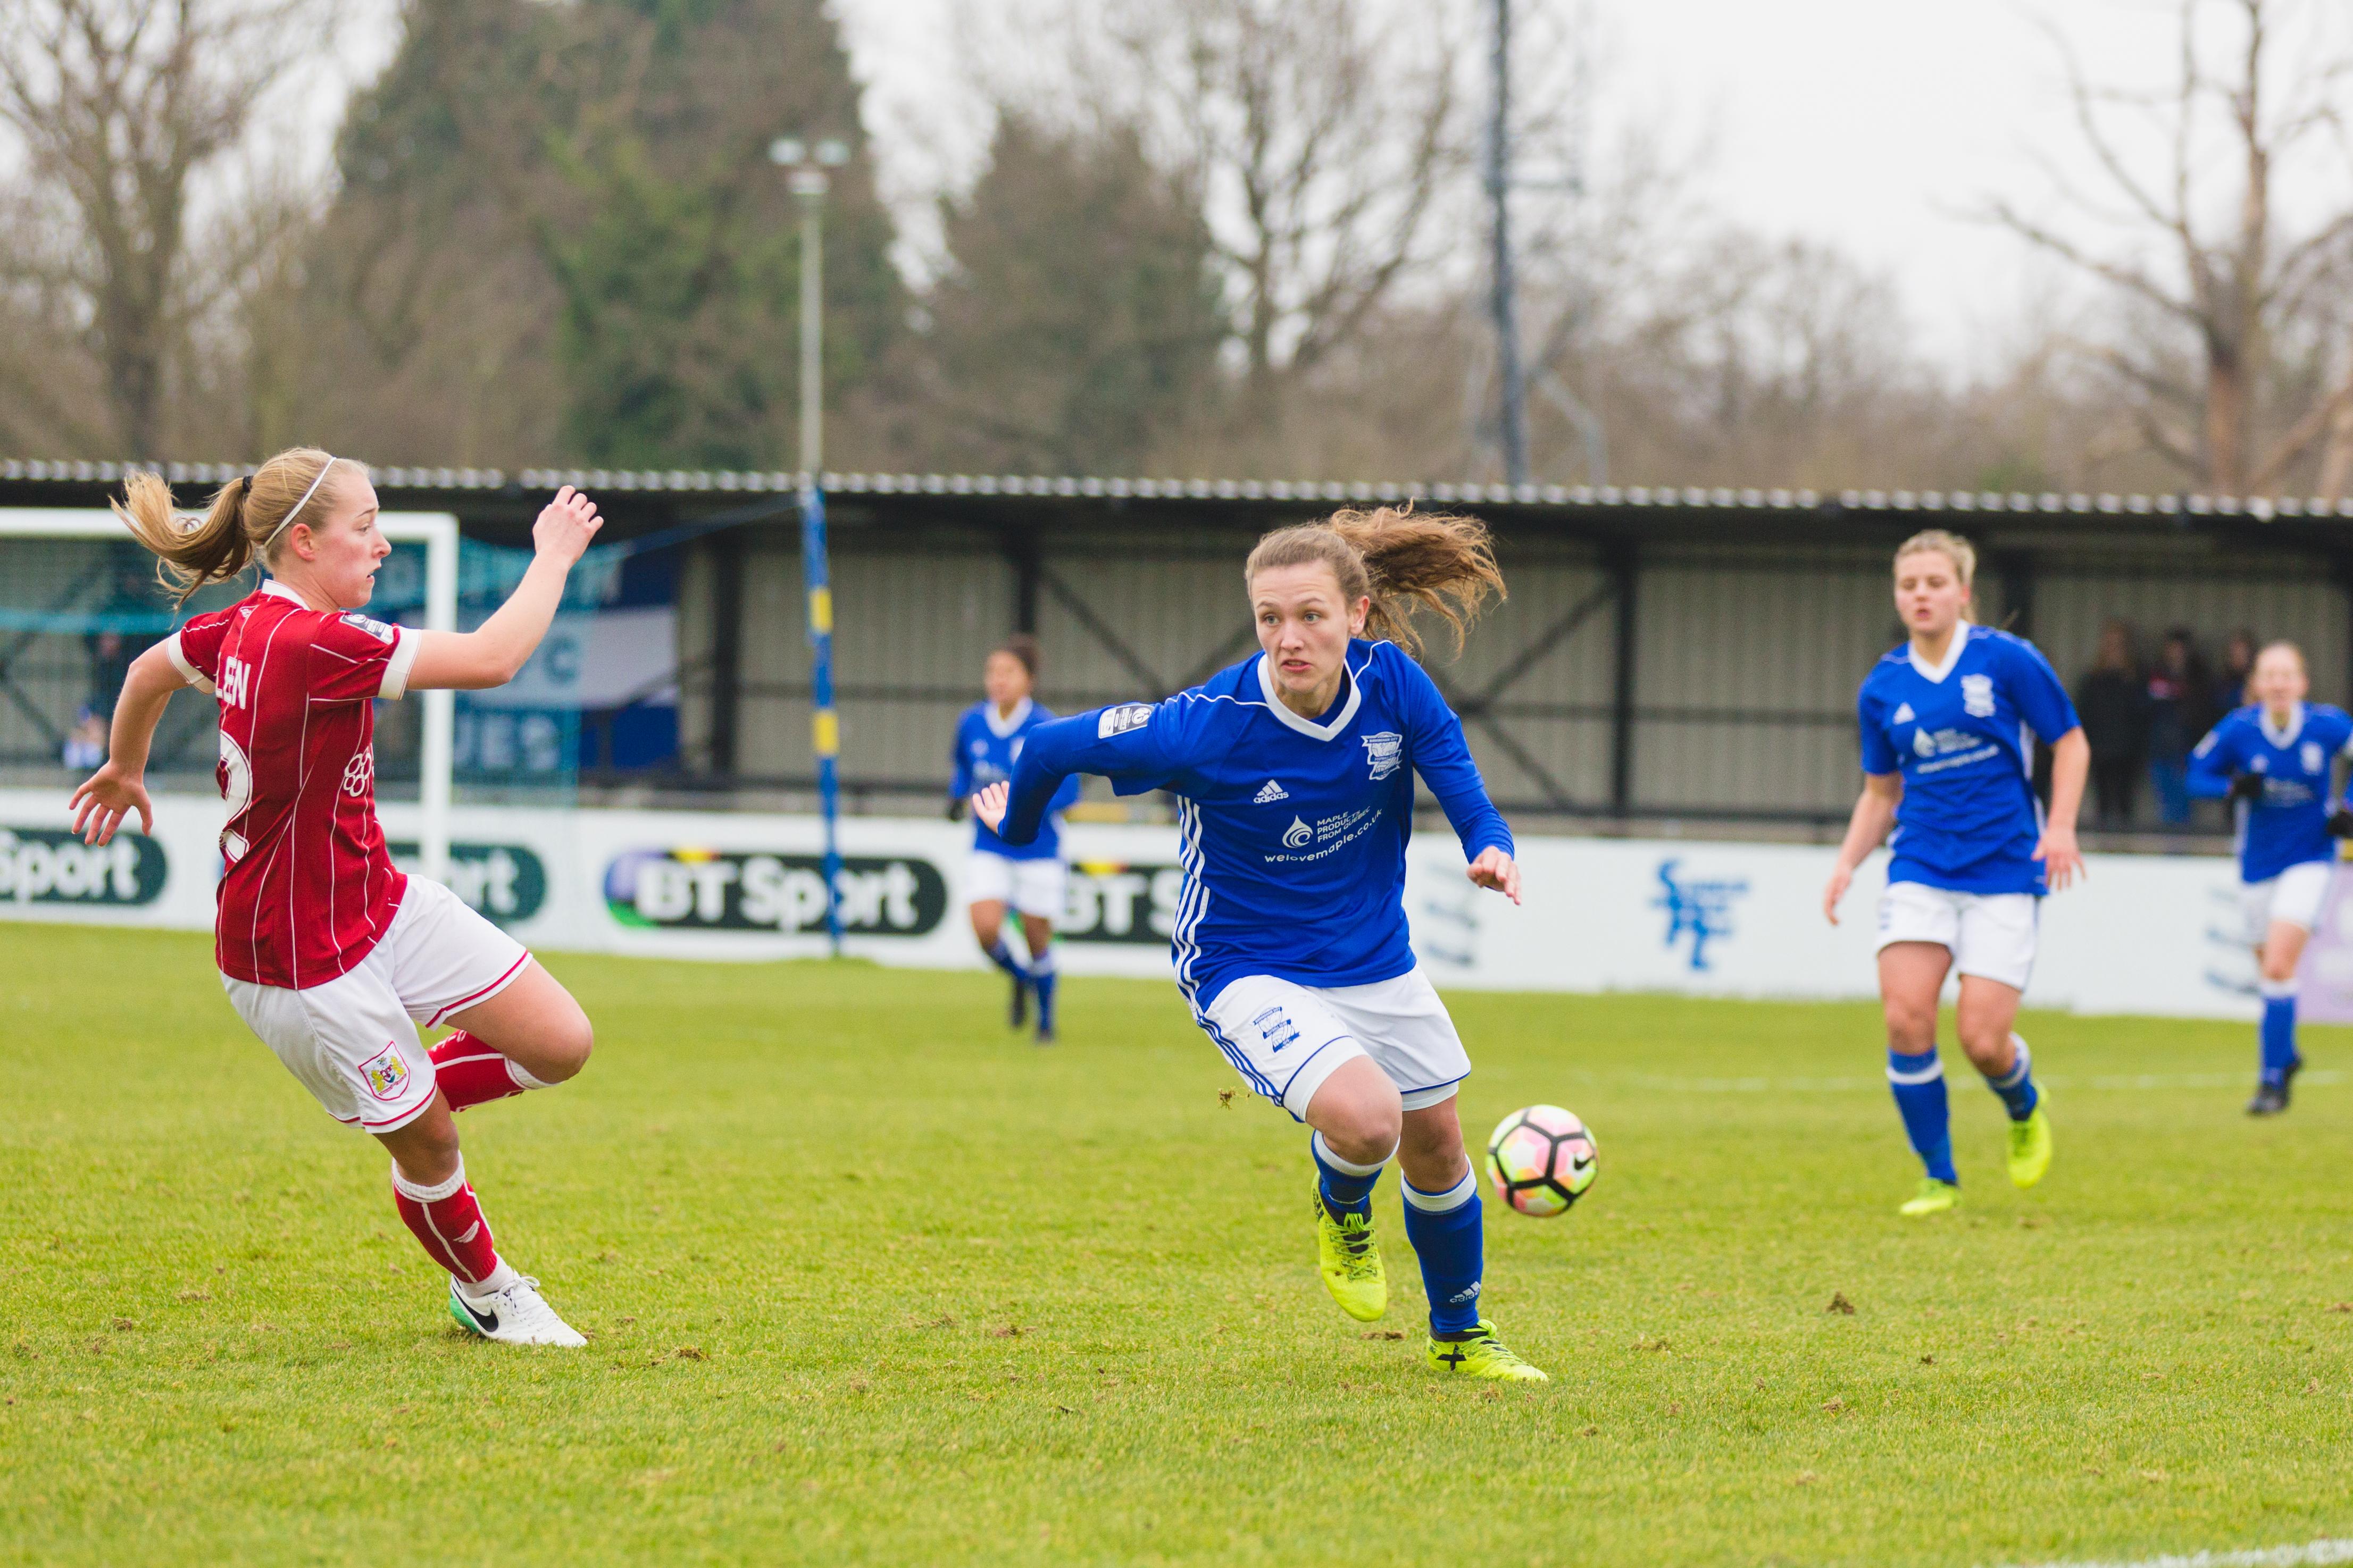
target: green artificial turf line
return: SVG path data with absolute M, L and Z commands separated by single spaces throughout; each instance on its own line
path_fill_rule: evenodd
M 469 1170 L 504 1251 L 593 1342 L 586 1352 L 525 1351 L 466 1340 L 389 1200 L 384 1155 L 328 1120 L 229 1011 L 198 935 L 0 926 L 0 1563 L 2002 1563 L 2271 1544 L 2353 1533 L 2347 1475 L 2353 1272 L 2344 1162 L 2353 1114 L 2343 1031 L 2307 1030 L 2313 1067 L 2289 1116 L 2245 1119 L 2253 1030 L 2200 1022 L 2028 1017 L 2059 1134 L 2052 1175 L 2026 1195 L 2002 1179 L 2000 1107 L 1947 1045 L 1964 1208 L 1926 1224 L 1893 1213 L 1918 1176 L 1884 1087 L 1875 1008 L 1624 997 L 1452 996 L 1477 1068 L 1461 1099 L 1472 1141 L 1521 1103 L 1566 1103 L 1596 1129 L 1602 1175 L 1570 1215 L 1539 1223 L 1489 1206 L 1488 1314 L 1555 1381 L 1534 1388 L 1448 1384 L 1421 1364 L 1420 1292 L 1388 1175 L 1375 1202 L 1393 1281 L 1388 1341 L 1343 1318 L 1315 1282 L 1304 1134 L 1245 1093 L 1165 984 L 1066 980 L 1062 1046 L 1039 1051 L 1003 1028 L 1001 981 L 842 965 L 696 965 L 556 955 L 549 963 L 597 1021 L 598 1053 L 579 1080 L 461 1117 Z

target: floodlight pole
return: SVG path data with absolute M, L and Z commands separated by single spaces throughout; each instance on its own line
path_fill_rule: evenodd
M 800 204 L 800 440 L 802 552 L 811 658 L 812 732 L 823 834 L 823 875 L 827 891 L 827 930 L 833 956 L 841 953 L 839 755 L 839 731 L 832 670 L 833 616 L 822 487 L 822 354 L 823 300 L 822 215 L 829 181 L 826 169 L 848 161 L 848 145 L 836 140 L 818 141 L 812 152 L 799 138 L 782 138 L 770 145 L 771 161 L 790 169 L 790 188 Z
M 1511 187 L 1509 105 L 1512 0 L 1493 0 L 1494 24 L 1491 61 L 1492 112 L 1488 137 L 1486 183 L 1492 211 L 1492 311 L 1498 346 L 1498 365 L 1501 383 L 1500 440 L 1506 481 L 1516 488 L 1530 481 L 1525 425 L 1525 380 L 1516 325 L 1516 280 L 1509 226 L 1509 193 Z

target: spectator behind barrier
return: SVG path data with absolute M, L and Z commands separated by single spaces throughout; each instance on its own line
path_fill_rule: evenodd
M 2168 826 L 2183 826 L 2190 823 L 2192 807 L 2187 784 L 2188 753 L 2221 716 L 2215 709 L 2216 682 L 2198 651 L 2190 630 L 2179 626 L 2168 630 L 2147 686 L 2148 716 L 2148 768 L 2161 821 Z
M 2097 826 L 2122 827 L 2130 824 L 2137 784 L 2148 755 L 2148 696 L 2137 663 L 2131 627 L 2121 620 L 2111 619 L 2102 627 L 2094 666 L 2082 677 L 2074 694 L 2075 704 L 2091 752 L 2090 769 Z
M 2208 727 L 2239 708 L 2250 705 L 2253 700 L 2247 689 L 2260 644 L 2253 629 L 2242 628 L 2232 633 L 2227 643 L 2221 670 L 2212 685 Z

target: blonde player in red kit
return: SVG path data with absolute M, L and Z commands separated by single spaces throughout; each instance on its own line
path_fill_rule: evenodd
M 371 1133 L 392 1153 L 395 1204 L 427 1255 L 450 1274 L 449 1313 L 471 1333 L 510 1343 L 578 1346 L 586 1342 L 499 1253 L 464 1170 L 453 1112 L 572 1078 L 589 1058 L 593 1030 L 578 1004 L 522 947 L 437 882 L 404 875 L 392 865 L 374 804 L 373 702 L 424 689 L 484 689 L 511 680 L 545 637 L 568 574 L 601 525 L 594 505 L 566 487 L 534 523 L 536 558 L 509 600 L 473 633 L 418 632 L 362 615 L 390 545 L 377 527 L 377 500 L 364 467 L 313 448 L 293 448 L 218 491 L 205 520 L 184 525 L 160 477 L 133 473 L 119 512 L 182 595 L 260 563 L 270 575 L 237 605 L 196 617 L 132 663 L 112 721 L 109 762 L 73 795 L 76 830 L 103 845 L 132 811 L 152 829 L 152 804 L 142 781 L 154 729 L 175 690 L 193 684 L 216 699 L 220 722 L 219 784 L 227 805 L 216 918 L 216 962 L 230 1001 L 248 1026 L 335 1119 Z M 427 1052 L 418 1024 L 459 1030 Z

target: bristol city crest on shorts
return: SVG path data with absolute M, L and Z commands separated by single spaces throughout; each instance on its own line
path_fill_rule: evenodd
M 1370 780 L 1378 781 L 1392 775 L 1401 765 L 1402 737 L 1397 733 L 1385 731 L 1360 736 L 1367 753 Z
M 411 1072 L 395 1044 L 389 1043 L 385 1050 L 362 1066 L 361 1072 L 371 1093 L 381 1100 L 396 1100 L 409 1081 Z

